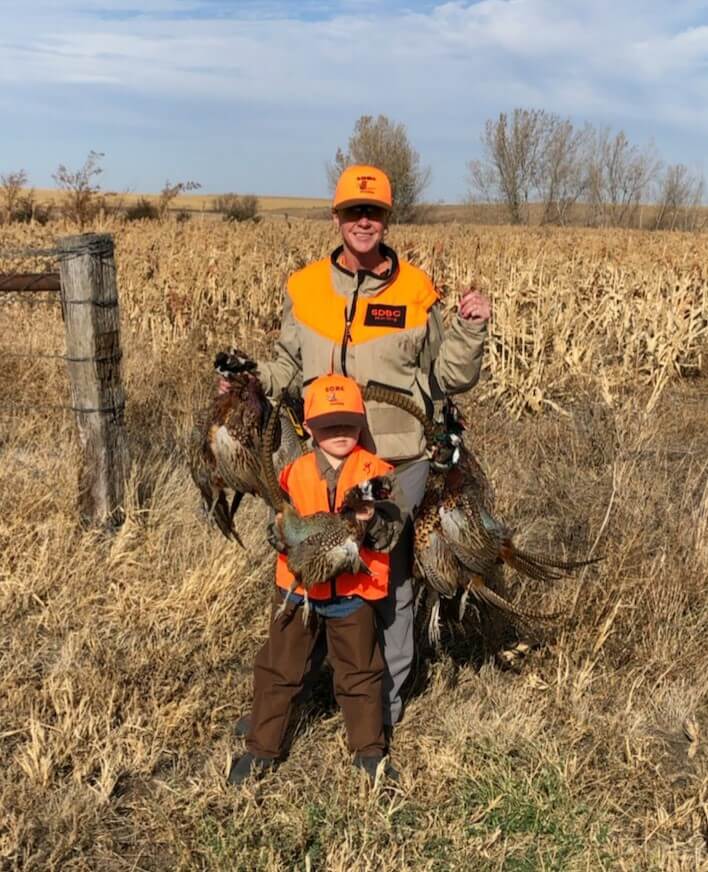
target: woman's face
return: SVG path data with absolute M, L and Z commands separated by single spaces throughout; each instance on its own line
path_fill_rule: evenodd
M 333 215 L 334 224 L 339 230 L 346 248 L 359 257 L 368 255 L 378 250 L 378 246 L 382 242 L 388 221 L 388 213 L 384 208 L 372 205 L 357 205 L 337 210 Z

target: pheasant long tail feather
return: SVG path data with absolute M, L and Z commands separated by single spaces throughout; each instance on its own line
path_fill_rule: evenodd
M 563 570 L 570 571 L 602 561 L 604 559 L 602 556 L 598 557 L 580 560 L 562 560 L 554 556 L 537 555 L 531 554 L 520 549 L 514 548 L 517 557 L 523 560 L 529 560 L 541 565 Z
M 275 448 L 275 436 L 281 407 L 283 402 L 284 391 L 270 414 L 263 436 L 261 447 L 261 463 L 272 506 L 276 511 L 281 511 L 284 504 L 283 494 L 279 485 L 273 459 Z
M 475 582 L 471 583 L 469 588 L 474 595 L 484 602 L 523 621 L 557 622 L 562 616 L 562 613 L 538 613 L 520 609 L 492 590 L 484 583 L 480 584 L 478 578 Z
M 508 542 L 502 545 L 500 549 L 500 555 L 505 563 L 522 574 L 535 580 L 542 581 L 552 581 L 560 578 L 578 568 L 597 562 L 600 558 L 576 561 L 565 561 L 552 557 L 528 553 L 519 549 Z

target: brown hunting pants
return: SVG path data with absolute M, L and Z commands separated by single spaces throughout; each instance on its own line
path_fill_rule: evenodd
M 295 698 L 302 688 L 322 622 L 325 626 L 329 661 L 333 669 L 335 698 L 342 710 L 350 750 L 365 756 L 378 756 L 384 753 L 382 686 L 384 664 L 377 637 L 374 611 L 370 603 L 365 601 L 354 613 L 342 618 L 320 618 L 312 611 L 306 626 L 302 620 L 302 609 L 289 604 L 283 616 L 275 619 L 275 612 L 283 600 L 277 589 L 274 598 L 268 639 L 256 657 L 254 668 L 254 700 L 251 717 L 251 725 L 246 741 L 247 750 L 257 757 L 275 758 L 281 755 Z

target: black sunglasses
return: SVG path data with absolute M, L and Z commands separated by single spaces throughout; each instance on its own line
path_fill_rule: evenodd
M 387 210 L 381 206 L 365 204 L 360 204 L 342 208 L 338 212 L 341 217 L 348 221 L 354 220 L 358 220 L 363 217 L 373 220 L 380 221 L 384 219 Z

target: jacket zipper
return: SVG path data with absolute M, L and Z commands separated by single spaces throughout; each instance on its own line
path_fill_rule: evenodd
M 345 325 L 341 350 L 341 364 L 342 374 L 346 376 L 348 375 L 346 367 L 346 356 L 347 346 L 351 338 L 351 326 L 355 316 L 359 290 L 361 284 L 365 276 L 365 272 L 360 270 L 357 274 L 357 283 L 352 298 L 348 314 L 346 304 L 344 309 L 345 319 Z

